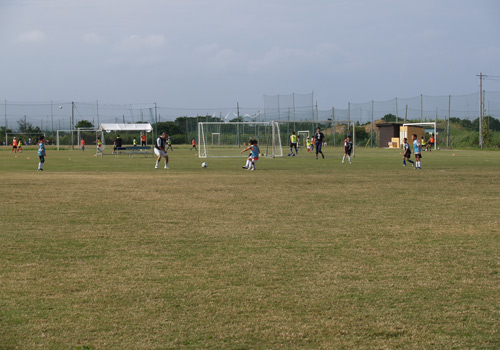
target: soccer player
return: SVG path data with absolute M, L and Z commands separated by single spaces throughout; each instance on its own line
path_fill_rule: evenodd
M 416 134 L 413 134 L 412 136 L 414 152 L 416 160 L 415 163 L 416 166 L 415 169 L 421 169 L 421 155 L 422 147 L 418 139 Z
M 46 154 L 45 147 L 45 143 L 44 145 L 45 139 L 44 135 L 42 135 L 39 140 L 38 146 L 39 144 L 38 152 L 39 160 L 38 171 L 43 171 L 43 167 L 45 159 Z
M 169 148 L 173 151 L 171 140 L 171 138 L 172 137 L 168 136 L 167 141 L 167 152 Z
M 167 151 L 165 148 L 167 136 L 168 136 L 166 132 L 163 132 L 159 138 L 158 136 L 155 146 L 154 151 L 155 153 L 158 157 L 156 161 L 155 168 L 156 169 L 157 169 L 162 157 L 166 158 L 165 159 L 165 164 L 164 169 L 169 169 L 168 163 L 169 159 L 168 156 Z
M 141 146 L 146 146 L 146 134 L 144 133 L 142 133 L 141 138 Z
M 306 140 L 307 152 L 310 152 L 311 150 L 311 141 L 309 137 L 308 136 Z
M 293 155 L 291 156 L 295 156 L 295 153 L 293 153 L 293 148 L 295 148 L 295 151 L 298 155 L 297 144 L 297 136 L 296 136 L 294 131 L 292 131 L 292 133 L 290 136 L 290 154 L 288 154 L 288 156 Z
M 97 141 L 97 152 L 101 152 L 102 150 L 102 142 L 100 138 L 98 138 Z
M 84 139 L 82 137 L 81 142 L 81 148 L 83 152 L 85 149 L 85 144 L 86 144 Z
M 259 158 L 260 150 L 258 146 L 258 141 L 256 140 L 251 140 L 250 144 L 251 145 L 240 152 L 241 153 L 242 153 L 249 150 L 252 152 L 247 160 L 247 163 L 245 167 L 242 167 L 252 171 L 256 169 L 255 167 L 255 163 L 257 162 Z
M 192 138 L 192 148 L 191 146 L 190 150 L 197 150 L 196 146 L 196 142 L 195 138 Z
M 324 138 L 324 134 L 321 131 L 320 127 L 318 127 L 314 136 L 315 141 L 316 153 L 316 159 L 318 159 L 318 154 L 321 153 L 323 160 L 325 157 L 322 151 L 322 147 Z
M 414 166 L 414 162 L 410 159 L 411 155 L 411 152 L 410 147 L 408 143 L 407 138 L 404 138 L 403 149 L 404 152 L 403 157 L 403 165 L 406 166 L 406 161 L 410 162 L 412 164 L 412 168 Z
M 351 154 L 353 146 L 350 135 L 349 137 L 348 135 L 344 142 L 344 155 L 342 161 L 342 163 L 343 165 L 346 157 L 347 156 L 349 160 L 349 164 L 351 164 Z
M 17 151 L 18 153 L 22 153 L 22 148 L 23 142 L 21 138 L 20 138 L 18 142 L 18 146 Z
M 431 151 L 433 146 L 435 142 L 435 140 L 434 133 L 432 133 L 426 145 L 426 151 Z
M 114 151 L 113 153 L 121 148 L 122 148 L 123 141 L 122 140 L 120 136 L 121 135 L 117 135 L 117 136 L 114 142 Z M 119 153 L 121 153 L 120 151 Z
M 133 139 L 133 146 L 136 147 L 137 145 L 137 141 L 135 137 Z
M 12 152 L 17 153 L 18 142 L 15 136 L 13 139 L 11 152 L 12 154 Z
M 424 138 L 424 136 L 422 136 L 421 139 L 420 143 L 421 145 L 421 149 L 426 149 L 426 142 Z

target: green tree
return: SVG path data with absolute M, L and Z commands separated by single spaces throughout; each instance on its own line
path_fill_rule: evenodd
M 86 120 L 81 120 L 75 125 L 75 129 L 82 128 L 93 128 L 94 126 L 90 121 Z
M 395 115 L 388 113 L 390 114 L 386 114 L 382 119 L 383 121 L 388 122 L 397 122 L 404 121 L 404 119 L 400 118 L 399 118 Z

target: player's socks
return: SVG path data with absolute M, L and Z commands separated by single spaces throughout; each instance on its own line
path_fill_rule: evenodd
M 344 164 L 345 158 L 345 154 L 342 159 L 342 164 Z
M 351 157 L 349 155 L 348 159 L 349 157 L 349 164 L 351 164 Z
M 159 164 L 158 161 L 157 161 L 155 165 L 155 169 L 157 169 Z
M 404 166 L 406 166 L 406 160 L 404 158 L 403 161 Z

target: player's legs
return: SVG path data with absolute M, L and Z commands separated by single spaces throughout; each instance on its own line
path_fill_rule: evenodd
M 38 169 L 39 171 L 43 171 L 44 157 L 45 156 L 39 156 L 39 162 Z

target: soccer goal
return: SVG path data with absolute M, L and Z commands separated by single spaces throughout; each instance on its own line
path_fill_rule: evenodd
M 272 121 L 270 122 L 202 122 L 198 123 L 198 128 L 199 158 L 245 157 L 249 155 L 246 153 L 241 155 L 240 151 L 249 145 L 250 140 L 257 140 L 262 156 L 270 158 L 279 157 L 283 157 L 279 124 L 276 122 Z
M 425 132 L 426 134 L 425 127 L 429 126 L 434 129 L 433 130 L 435 143 L 434 141 L 434 148 L 436 151 L 437 147 L 437 131 L 436 122 L 422 122 L 420 123 L 404 123 L 402 129 L 400 133 L 401 144 L 403 144 L 403 139 L 406 138 L 411 139 L 408 134 L 412 132 L 410 132 L 412 126 L 422 127 L 424 128 L 422 137 L 425 137 Z M 419 136 L 417 132 L 417 136 Z

